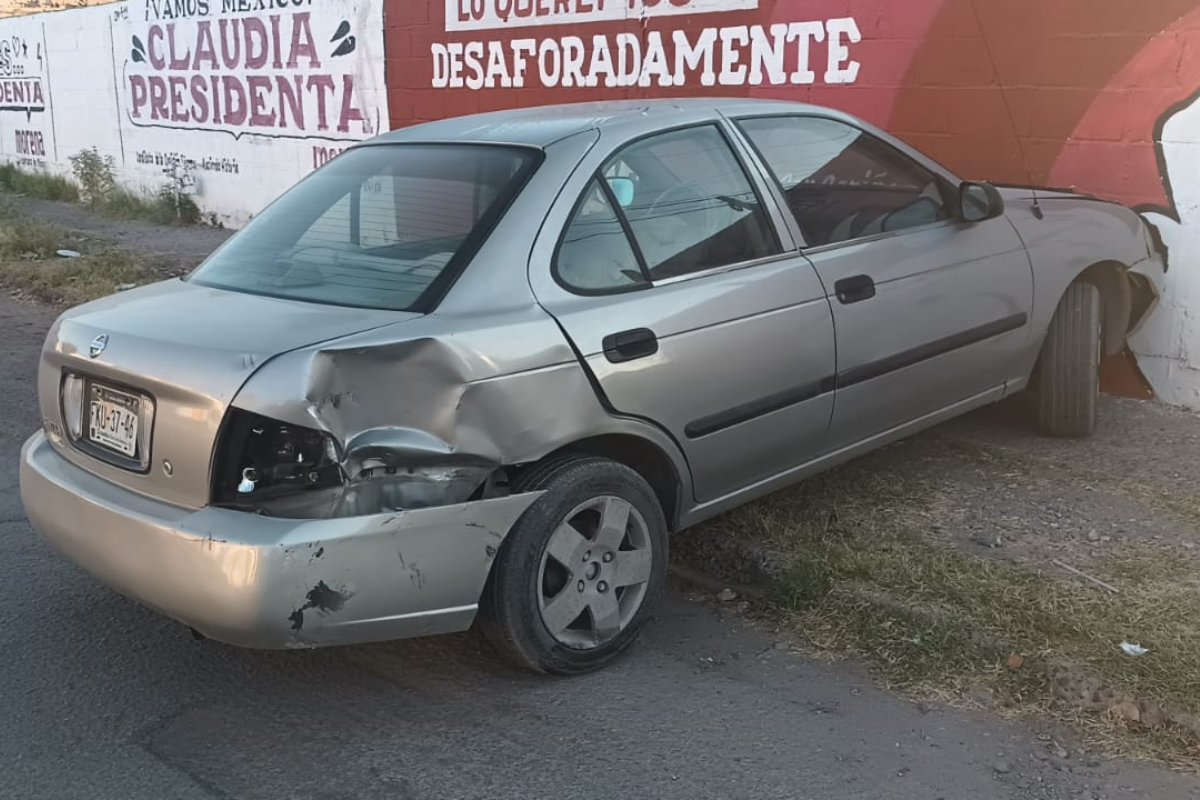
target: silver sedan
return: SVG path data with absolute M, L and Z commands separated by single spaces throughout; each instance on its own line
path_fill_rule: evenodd
M 669 535 L 889 442 L 1028 388 L 1046 433 L 1082 437 L 1095 426 L 1099 361 L 1116 352 L 1156 304 L 1166 256 L 1156 232 L 1126 207 L 1075 194 L 968 182 L 870 125 L 830 109 L 776 102 L 691 100 L 570 105 L 452 119 L 397 131 L 351 148 L 293 188 L 191 274 L 66 311 L 47 336 L 38 379 L 43 426 L 22 449 L 21 494 L 32 524 L 58 549 L 115 589 L 215 639 L 253 648 L 305 647 L 392 639 L 481 627 L 503 653 L 536 670 L 569 675 L 601 667 L 634 641 L 664 587 Z

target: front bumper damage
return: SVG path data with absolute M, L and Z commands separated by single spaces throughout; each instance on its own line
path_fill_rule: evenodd
M 282 519 L 213 507 L 191 510 L 154 500 L 93 475 L 58 455 L 41 431 L 28 440 L 22 450 L 20 474 L 21 498 L 34 526 L 58 550 L 116 590 L 219 641 L 251 648 L 315 647 L 404 638 L 465 630 L 471 625 L 492 562 L 508 530 L 541 493 L 535 492 L 423 509 L 328 519 Z

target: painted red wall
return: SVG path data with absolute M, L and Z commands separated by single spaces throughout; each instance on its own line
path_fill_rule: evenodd
M 394 127 L 451 115 L 517 106 L 605 98 L 710 94 L 776 97 L 831 105 L 853 112 L 902 136 L 965 176 L 1001 181 L 1075 186 L 1136 205 L 1170 206 L 1155 156 L 1155 133 L 1159 118 L 1200 89 L 1200 2 L 1192 0 L 773 0 L 389 0 L 384 10 L 390 117 Z M 531 69 L 524 87 L 478 88 L 438 86 L 436 50 L 478 42 L 486 55 L 489 40 L 510 48 L 515 40 L 530 38 L 539 43 L 579 36 L 591 58 L 596 35 L 611 42 L 620 34 L 631 34 L 644 44 L 655 33 L 670 44 L 677 30 L 696 41 L 706 28 L 730 29 L 853 18 L 862 41 L 846 43 L 850 60 L 860 65 L 853 83 L 825 84 L 828 42 L 811 42 L 813 84 L 703 86 L 697 73 L 680 86 L 543 86 Z M 446 30 L 472 18 L 472 9 L 508 18 L 492 29 Z M 549 17 L 575 12 L 570 24 L 520 25 L 540 11 Z M 588 21 L 614 10 L 626 19 Z M 690 13 L 655 17 L 665 7 Z

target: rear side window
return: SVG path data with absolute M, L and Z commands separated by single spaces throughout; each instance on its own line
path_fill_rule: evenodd
M 746 119 L 738 124 L 758 150 L 778 181 L 806 241 L 813 246 L 833 244 L 867 236 L 929 224 L 951 218 L 935 175 L 885 142 L 850 125 L 830 119 L 800 116 Z
M 363 147 L 347 151 L 289 191 L 188 277 L 202 285 L 294 299 L 340 305 L 400 310 L 420 310 L 439 278 L 459 268 L 475 251 L 536 164 L 536 154 L 524 149 L 473 145 L 396 145 Z
M 639 260 L 626 234 L 608 193 L 597 178 L 592 180 L 580 201 L 564 234 L 557 256 L 558 278 L 573 288 L 587 293 L 633 289 L 646 283 Z
M 764 258 L 782 251 L 754 187 L 724 136 L 715 126 L 707 125 L 640 139 L 613 155 L 588 187 L 564 233 L 556 265 L 559 279 L 572 288 L 587 292 L 625 290 L 656 281 Z

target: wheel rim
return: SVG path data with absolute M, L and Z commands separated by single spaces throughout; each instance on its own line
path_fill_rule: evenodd
M 551 535 L 542 556 L 538 579 L 539 608 L 543 624 L 555 640 L 574 649 L 593 649 L 610 641 L 628 626 L 642 605 L 650 581 L 654 556 L 646 522 L 638 510 L 628 501 L 614 496 L 601 496 L 580 504 L 568 514 Z

